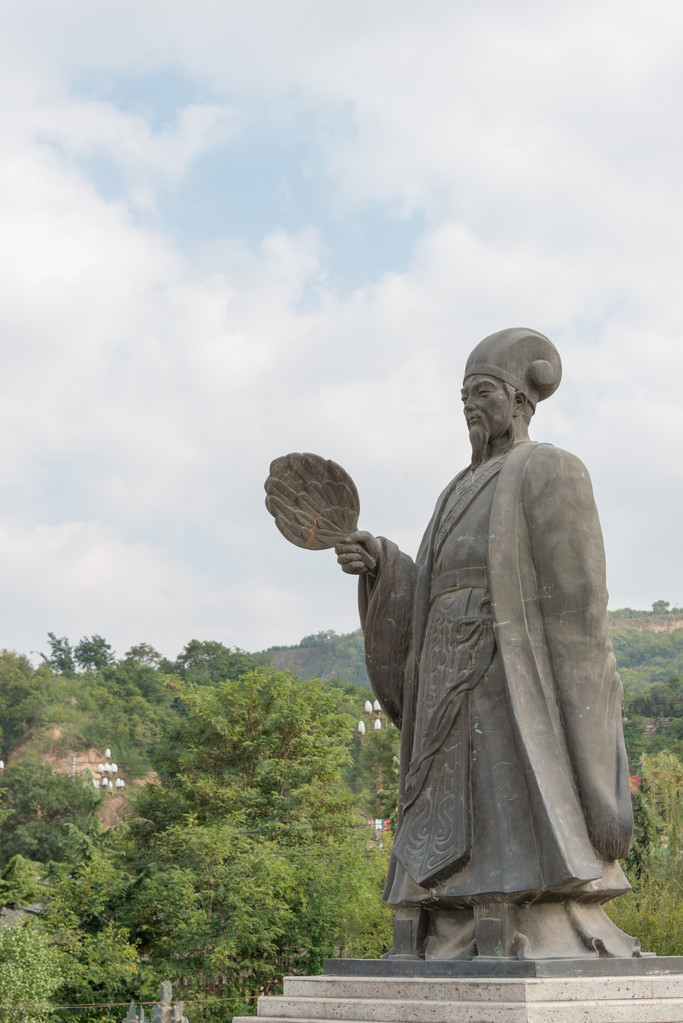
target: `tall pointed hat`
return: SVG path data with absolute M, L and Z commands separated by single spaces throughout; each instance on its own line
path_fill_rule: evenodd
M 559 385 L 562 373 L 561 359 L 557 350 L 550 340 L 539 332 L 526 328 L 508 328 L 490 335 L 478 344 L 470 355 L 466 365 L 464 377 L 481 374 L 494 377 L 507 383 L 525 394 L 533 406 L 551 395 Z

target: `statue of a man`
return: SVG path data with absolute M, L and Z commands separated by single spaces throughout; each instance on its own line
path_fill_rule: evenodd
M 560 356 L 547 337 L 528 329 L 506 329 L 488 337 L 474 349 L 467 363 L 461 395 L 472 448 L 472 462 L 443 491 L 414 562 L 387 539 L 358 531 L 335 547 L 343 570 L 359 576 L 359 595 L 368 669 L 376 696 L 402 733 L 399 816 L 385 898 L 397 908 L 394 955 L 449 959 L 475 956 L 578 957 L 638 955 L 638 943 L 611 924 L 601 904 L 630 888 L 617 860 L 627 854 L 633 829 L 628 770 L 621 724 L 622 690 L 608 633 L 603 541 L 589 477 L 584 465 L 568 452 L 529 440 L 528 427 L 537 403 L 555 392 L 561 377 Z

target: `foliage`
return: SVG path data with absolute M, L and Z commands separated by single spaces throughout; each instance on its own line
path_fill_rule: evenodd
M 178 695 L 188 715 L 186 724 L 158 761 L 161 784 L 145 786 L 137 802 L 137 815 L 130 826 L 132 865 L 138 875 L 128 908 L 128 921 L 150 966 L 149 984 L 157 982 L 162 966 L 172 962 L 185 997 L 217 995 L 247 999 L 259 992 L 275 990 L 284 973 L 319 972 L 325 954 L 378 955 L 390 942 L 389 914 L 379 896 L 387 865 L 386 854 L 374 845 L 341 781 L 353 719 L 340 712 L 343 695 L 319 684 L 299 681 L 290 674 L 262 668 L 217 686 L 178 684 Z
M 0 1022 L 5 1023 L 42 1023 L 50 1017 L 50 1001 L 59 984 L 59 958 L 45 934 L 32 922 L 21 922 L 13 925 L 0 923 Z
M 0 875 L 0 906 L 15 909 L 35 902 L 44 895 L 43 872 L 42 865 L 32 862 L 17 854 L 10 859 Z
M 632 861 L 638 880 L 647 877 L 661 883 L 677 880 L 683 883 L 683 863 L 681 859 L 683 844 L 683 763 L 671 752 L 665 751 L 655 755 L 643 755 L 641 763 L 641 774 L 634 809 L 638 811 L 633 845 L 637 851 Z
M 683 690 L 681 686 L 681 675 L 672 673 L 667 680 L 666 684 L 656 683 L 637 693 L 629 694 L 626 701 L 629 712 L 633 712 L 638 715 L 647 716 L 652 718 L 678 716 L 683 716 Z
M 21 755 L 30 759 L 69 762 L 69 755 L 89 747 L 99 748 L 102 752 L 108 746 L 115 750 L 117 761 L 124 766 L 128 776 L 147 773 L 151 766 L 150 754 L 165 732 L 176 724 L 179 718 L 173 695 L 165 684 L 163 676 L 149 665 L 121 662 L 98 673 L 87 672 L 71 678 L 52 674 L 47 666 L 43 665 L 27 677 L 26 688 L 40 703 L 40 718 L 23 735 Z
M 657 683 L 636 692 L 625 691 L 624 711 L 625 715 L 624 732 L 631 771 L 636 774 L 642 753 L 655 753 L 667 750 L 683 757 L 683 681 L 679 673 L 669 675 L 665 683 Z
M 74 838 L 73 826 L 84 831 L 91 830 L 96 826 L 95 812 L 102 798 L 94 788 L 90 778 L 73 778 L 69 775 L 53 772 L 47 765 L 21 761 L 7 767 L 3 772 L 0 787 L 0 806 L 5 811 L 0 822 L 0 867 L 6 865 L 18 854 L 31 860 L 48 861 L 70 861 L 79 853 L 79 843 Z
M 362 743 L 355 731 L 367 694 L 361 634 L 338 636 L 330 631 L 305 638 L 299 645 L 253 655 L 215 641 L 191 640 L 175 660 L 165 660 L 150 644 L 138 643 L 117 660 L 103 636 L 84 637 L 74 649 L 67 638 L 49 634 L 50 656 L 37 670 L 18 654 L 0 653 L 0 696 L 3 700 L 5 749 L 15 752 L 0 782 L 0 896 L 8 907 L 42 903 L 36 927 L 48 937 L 64 978 L 56 995 L 61 1003 L 156 999 L 160 980 L 173 980 L 178 998 L 233 998 L 245 1012 L 259 992 L 275 991 L 284 973 L 319 972 L 324 955 L 378 956 L 391 944 L 391 913 L 379 898 L 389 859 L 360 815 L 395 820 L 399 734 L 395 728 L 369 729 Z M 609 911 L 625 931 L 642 936 L 645 949 L 682 951 L 671 906 L 680 906 L 683 768 L 671 753 L 683 754 L 683 629 L 676 629 L 677 608 L 612 616 L 618 666 L 626 683 L 625 728 L 631 769 L 643 776 L 634 797 L 636 838 L 626 866 L 636 892 L 610 904 Z M 109 832 L 99 833 L 94 809 L 80 805 L 73 784 L 92 802 L 100 797 L 92 787 L 30 764 L 30 757 L 50 756 L 51 763 L 89 746 L 112 749 L 128 780 L 155 767 L 159 778 L 134 795 L 126 788 L 133 817 Z M 263 664 L 272 658 L 300 674 L 326 675 L 331 682 L 305 681 Z
M 22 740 L 26 733 L 37 726 L 42 720 L 51 694 L 51 674 L 48 669 L 34 671 L 26 657 L 3 649 L 0 653 L 0 704 L 2 708 L 2 719 L 0 723 L 0 749 L 6 752 Z
M 68 638 L 49 634 L 51 652 L 44 665 L 34 671 L 26 659 L 7 653 L 0 655 L 0 691 L 4 708 L 5 754 L 24 741 L 27 754 L 39 758 L 69 753 L 87 747 L 112 748 L 127 777 L 145 775 L 152 765 L 152 753 L 176 726 L 186 710 L 164 681 L 169 674 L 196 684 L 214 684 L 238 677 L 269 659 L 303 677 L 322 676 L 344 687 L 349 711 L 360 693 L 368 694 L 361 631 L 341 636 L 329 630 L 305 637 L 296 647 L 274 648 L 256 655 L 229 648 L 217 641 L 190 640 L 174 661 L 163 658 L 149 644 L 139 643 L 118 660 L 112 660 L 110 645 L 100 636 L 84 637 L 76 647 L 88 668 L 77 673 L 74 651 Z M 612 634 L 619 666 L 626 689 L 627 745 L 632 771 L 643 753 L 669 748 L 683 755 L 683 628 L 657 631 L 661 622 L 676 626 L 675 608 L 664 616 L 624 609 L 612 613 Z M 357 793 L 361 750 L 355 751 L 355 764 L 346 770 L 346 778 Z M 97 662 L 97 649 L 104 655 Z
M 655 601 L 652 612 L 627 608 L 610 613 L 610 631 L 622 679 L 627 689 L 641 689 L 654 681 L 663 682 L 673 673 L 683 673 L 683 612 L 680 608 L 670 607 L 668 601 Z M 326 630 L 303 638 L 297 646 L 283 647 L 272 647 L 263 652 L 277 668 L 291 670 L 301 678 L 319 677 L 328 680 L 336 677 L 369 690 L 370 686 L 365 665 L 363 638 L 360 630 L 344 635 L 338 635 L 332 630 Z M 664 620 L 667 628 L 680 625 L 670 631 L 656 631 Z
M 124 654 L 123 661 L 125 665 L 136 664 L 146 665 L 150 667 L 157 667 L 162 659 L 161 654 L 149 644 L 143 642 L 133 646 Z
M 93 841 L 83 834 L 77 836 L 81 847 L 76 864 L 52 864 L 47 877 L 48 886 L 41 924 L 57 954 L 60 970 L 60 982 L 57 994 L 60 1002 L 70 1004 L 127 1000 L 135 994 L 139 978 L 138 951 L 120 917 L 131 878 L 119 867 L 120 853 L 105 836 Z M 83 1021 L 91 1019 L 100 1023 L 112 1023 L 120 1018 L 115 1009 L 108 1016 L 95 1009 L 92 1013 L 81 1013 L 78 1018 Z
M 0 696 L 3 708 L 0 736 L 0 755 L 4 759 L 22 743 L 22 756 L 42 761 L 48 755 L 52 761 L 89 747 L 113 749 L 128 778 L 145 775 L 151 768 L 151 753 L 177 725 L 183 712 L 167 683 L 164 668 L 177 670 L 181 677 L 197 682 L 213 682 L 237 677 L 254 668 L 258 659 L 240 650 L 231 650 L 218 642 L 190 641 L 175 662 L 165 662 L 154 648 L 144 642 L 132 647 L 122 659 L 116 661 L 110 644 L 100 635 L 85 637 L 73 648 L 67 637 L 61 637 L 48 633 L 50 651 L 39 668 L 34 669 L 26 658 L 8 651 L 0 652 Z
M 304 637 L 296 647 L 272 647 L 262 653 L 277 667 L 293 671 L 300 678 L 320 678 L 326 681 L 340 679 L 366 690 L 370 689 L 370 684 L 366 669 L 363 638 L 360 630 L 344 635 L 338 635 L 332 630 L 328 630 Z
M 634 775 L 638 773 L 640 763 L 646 747 L 645 722 L 643 717 L 629 712 L 623 721 L 623 729 L 630 774 Z
M 361 807 L 365 813 L 374 818 L 389 819 L 392 832 L 395 830 L 398 798 L 400 743 L 400 731 L 392 724 L 384 719 L 384 726 L 380 729 L 369 728 L 364 737 L 357 739 L 358 765 L 353 784 L 353 790 L 362 796 Z
M 348 761 L 347 741 L 351 733 L 352 719 L 339 713 L 340 696 L 328 687 L 301 682 L 289 674 L 260 668 L 237 680 L 226 680 L 218 686 L 202 687 L 177 682 L 175 688 L 189 718 L 172 738 L 174 743 L 157 759 L 157 769 L 172 795 L 174 816 L 178 813 L 177 799 L 186 812 L 198 812 L 201 820 L 212 818 L 219 812 L 238 810 L 248 823 L 265 835 L 274 826 L 278 833 L 313 806 L 347 804 L 335 788 L 342 766 Z M 148 788 L 155 809 L 164 803 L 167 789 Z
M 109 748 L 116 751 L 117 762 L 125 766 L 129 774 L 144 774 L 150 769 L 152 752 L 169 729 L 176 726 L 179 716 L 173 695 L 165 684 L 165 677 L 151 666 L 130 661 L 122 661 L 99 672 L 82 674 L 70 687 L 77 704 L 73 709 L 67 704 L 63 706 L 63 719 L 73 721 L 77 728 L 82 747 Z
M 627 690 L 641 692 L 654 683 L 666 684 L 670 676 L 683 675 L 683 612 L 678 608 L 670 608 L 668 601 L 655 601 L 652 611 L 635 610 L 630 608 L 610 612 L 610 632 L 622 680 Z M 296 647 L 272 647 L 264 652 L 277 667 L 290 669 L 301 678 L 319 677 L 326 679 L 336 678 L 369 689 L 369 682 L 365 666 L 363 640 L 360 630 L 346 635 L 338 635 L 332 630 L 326 630 L 303 638 Z M 664 612 L 668 621 L 666 629 L 659 631 Z
M 606 911 L 615 924 L 623 931 L 638 938 L 643 950 L 660 956 L 683 955 L 683 892 L 676 882 L 659 882 L 647 878 L 634 891 L 612 901 L 605 906 Z
M 624 865 L 634 888 L 633 892 L 610 902 L 605 908 L 612 919 L 622 930 L 638 937 L 644 950 L 661 955 L 683 955 L 683 861 L 681 857 L 683 838 L 683 763 L 672 753 L 665 751 L 656 755 L 644 755 L 641 762 L 639 786 L 634 793 L 634 842 Z
M 320 971 L 324 955 L 377 956 L 391 943 L 391 914 L 380 898 L 388 858 L 356 809 L 358 799 L 344 783 L 344 772 L 355 773 L 350 749 L 360 706 L 358 689 L 348 682 L 328 686 L 256 665 L 259 658 L 214 642 L 190 641 L 175 662 L 165 662 L 153 648 L 139 643 L 117 661 L 101 636 L 83 640 L 75 647 L 51 634 L 51 661 L 36 669 L 15 654 L 0 655 L 0 683 L 5 679 L 8 711 L 16 710 L 13 737 L 21 733 L 23 758 L 14 758 L 0 780 L 0 891 L 7 906 L 41 903 L 38 922 L 58 958 L 62 979 L 57 995 L 60 1002 L 81 1003 L 156 997 L 160 979 L 172 979 L 183 996 L 235 997 L 246 1009 L 260 991 L 276 989 L 285 973 Z M 98 831 L 96 809 L 102 798 L 92 786 L 29 759 L 29 754 L 50 755 L 53 762 L 82 747 L 115 748 L 117 761 L 149 767 L 153 754 L 160 780 L 142 789 L 131 821 L 106 834 Z M 378 764 L 357 767 L 375 779 Z
M 50 647 L 50 654 L 41 653 L 44 662 L 48 666 L 55 672 L 72 678 L 75 673 L 76 665 L 73 649 L 67 637 L 58 637 L 52 632 L 48 632 L 48 640 Z
M 661 600 L 656 600 L 651 606 L 650 611 L 640 609 L 626 608 L 622 608 L 608 612 L 609 616 L 611 622 L 627 619 L 645 619 L 645 618 L 664 614 L 678 616 L 683 615 L 683 608 L 675 606 L 672 607 L 669 601 Z
M 622 624 L 609 629 L 617 661 L 617 665 L 625 687 L 632 690 L 640 690 L 656 682 L 664 683 L 673 674 L 683 674 L 683 627 L 668 631 L 654 631 L 650 629 L 629 628 Z
M 160 666 L 166 673 L 177 675 L 185 681 L 197 684 L 215 684 L 229 679 L 234 680 L 255 668 L 259 662 L 258 655 L 252 655 L 236 648 L 232 650 L 217 641 L 207 641 L 191 640 L 173 663 L 162 659 Z
M 90 637 L 83 637 L 74 650 L 74 657 L 78 665 L 84 670 L 100 671 L 114 662 L 115 656 L 111 646 L 102 636 L 95 634 Z

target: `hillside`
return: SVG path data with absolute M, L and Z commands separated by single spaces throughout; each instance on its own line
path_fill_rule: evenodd
M 370 684 L 365 665 L 364 644 L 360 629 L 352 633 L 339 635 L 330 630 L 305 637 L 297 646 L 282 646 L 272 647 L 258 655 L 268 658 L 276 668 L 290 670 L 301 679 L 320 678 L 325 681 L 335 680 L 369 689 Z
M 173 662 L 162 658 L 149 646 L 141 645 L 118 659 L 102 637 L 92 637 L 73 648 L 67 639 L 50 636 L 51 650 L 37 669 L 24 656 L 8 650 L 0 651 L 0 858 L 0 874 L 16 854 L 39 862 L 65 862 L 74 857 L 82 837 L 116 825 L 129 815 L 133 799 L 146 781 L 158 783 L 183 748 L 188 720 L 188 701 L 195 700 L 200 708 L 216 699 L 217 687 L 235 686 L 234 693 L 240 695 L 242 680 L 258 697 L 256 715 L 262 710 L 258 678 L 263 677 L 263 691 L 278 678 L 294 692 L 319 694 L 311 703 L 311 714 L 322 713 L 326 705 L 336 707 L 352 757 L 340 759 L 345 786 L 364 808 L 365 789 L 371 790 L 375 775 L 354 726 L 363 716 L 367 690 L 334 677 L 332 687 L 302 682 L 272 671 L 265 657 L 231 649 L 216 641 L 191 641 Z M 385 809 L 374 796 L 369 815 L 390 817 L 395 797 Z M 340 637 L 339 648 L 348 647 L 346 662 L 351 664 L 359 640 Z M 381 738 L 393 756 L 389 731 L 384 731 Z
M 640 691 L 654 683 L 664 682 L 673 674 L 683 674 L 683 612 L 679 610 L 651 612 L 626 608 L 610 613 L 610 632 L 621 677 L 626 690 Z M 370 688 L 365 663 L 362 633 L 360 629 L 352 633 L 340 635 L 331 630 L 308 636 L 295 646 L 274 646 L 255 655 L 267 659 L 276 667 L 290 670 L 303 679 L 319 677 L 325 680 L 337 679 L 343 682 Z M 667 602 L 657 602 L 656 607 Z
M 340 635 L 330 630 L 304 637 L 298 645 L 273 647 L 255 654 L 226 648 L 221 642 L 191 640 L 174 661 L 162 658 L 144 643 L 118 659 L 102 637 L 91 637 L 72 647 L 66 638 L 49 637 L 50 650 L 41 666 L 34 669 L 24 656 L 6 651 L 0 654 L 0 756 L 7 764 L 22 760 L 36 760 L 61 773 L 77 774 L 84 768 L 97 775 L 95 768 L 108 746 L 128 781 L 147 776 L 168 737 L 182 717 L 169 675 L 201 686 L 235 678 L 259 664 L 269 663 L 279 669 L 288 669 L 302 679 L 319 678 L 344 687 L 354 707 L 369 688 L 361 631 Z M 624 609 L 610 613 L 610 630 L 620 673 L 626 690 L 627 737 L 632 764 L 642 751 L 666 748 L 683 753 L 683 613 L 659 601 L 652 612 Z
M 48 636 L 50 650 L 36 669 L 25 656 L 9 650 L 0 651 L 0 758 L 8 768 L 23 762 L 39 763 L 59 774 L 78 778 L 86 776 L 101 783 L 103 775 L 97 767 L 105 761 L 107 748 L 127 785 L 149 778 L 172 738 L 183 725 L 183 707 L 177 695 L 183 681 L 194 686 L 209 686 L 236 679 L 262 665 L 298 668 L 297 676 L 309 670 L 307 677 L 324 678 L 345 689 L 344 708 L 357 719 L 362 710 L 368 685 L 364 670 L 361 634 L 337 637 L 327 633 L 302 640 L 304 657 L 297 657 L 298 647 L 284 652 L 280 662 L 266 653 L 251 654 L 239 649 L 231 650 L 218 641 L 191 640 L 174 660 L 164 659 L 146 643 L 133 648 L 119 659 L 101 636 L 89 637 L 73 647 L 66 637 Z M 111 805 L 122 793 L 112 793 Z
M 658 600 L 650 613 L 631 609 L 623 609 L 610 613 L 610 632 L 618 667 L 626 691 L 640 692 L 650 685 L 667 682 L 671 675 L 683 675 L 683 612 L 679 609 L 667 610 L 668 604 Z

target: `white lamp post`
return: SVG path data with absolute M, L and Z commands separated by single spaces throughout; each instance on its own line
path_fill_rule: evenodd
M 375 698 L 374 703 L 367 699 L 364 705 L 364 712 L 368 719 L 368 726 L 361 719 L 355 731 L 360 737 L 362 743 L 369 726 L 373 732 L 384 728 L 388 728 L 388 721 L 387 717 L 383 712 L 379 701 Z
M 106 761 L 97 765 L 97 770 L 100 776 L 100 781 L 94 780 L 94 786 L 112 792 L 115 790 L 121 791 L 125 786 L 125 781 L 117 776 L 115 784 L 111 779 L 111 775 L 118 775 L 119 768 L 116 762 L 111 761 L 111 751 L 108 747 L 105 751 Z

